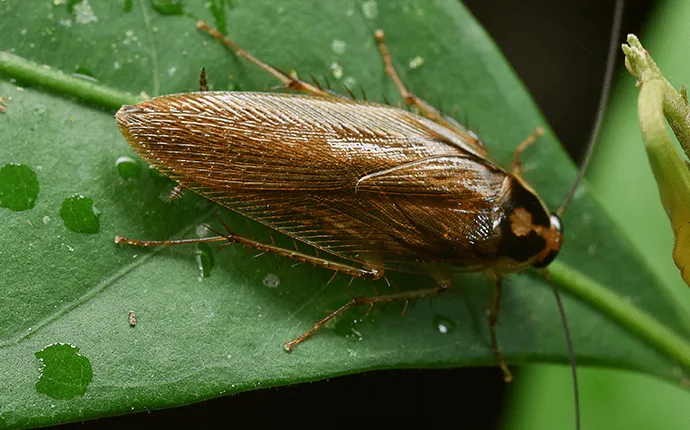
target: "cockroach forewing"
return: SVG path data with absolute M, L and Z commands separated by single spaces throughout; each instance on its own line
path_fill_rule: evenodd
M 327 99 L 283 94 L 203 92 L 160 97 L 118 111 L 117 119 L 123 134 L 140 156 L 183 186 L 242 214 L 308 244 L 337 256 L 364 263 L 452 262 L 476 270 L 494 262 L 477 260 L 476 243 L 485 239 L 485 246 L 492 247 L 488 235 L 496 228 L 490 215 L 504 192 L 505 171 L 487 155 L 482 145 L 424 118 L 393 107 L 333 98 Z

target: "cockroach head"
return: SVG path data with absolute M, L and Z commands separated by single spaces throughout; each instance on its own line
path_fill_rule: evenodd
M 562 223 L 558 215 L 550 212 L 544 203 L 524 180 L 516 175 L 511 175 L 505 183 L 502 205 L 505 211 L 500 225 L 501 233 L 501 238 L 498 250 L 499 255 L 513 260 L 518 270 L 530 266 L 541 268 L 545 267 L 553 261 L 560 251 L 563 239 L 563 232 Z

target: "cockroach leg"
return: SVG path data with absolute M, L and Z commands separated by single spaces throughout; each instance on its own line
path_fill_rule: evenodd
M 147 247 L 181 245 L 187 244 L 219 242 L 227 242 L 229 239 L 225 236 L 216 236 L 200 238 L 182 239 L 176 239 L 156 241 L 147 241 L 127 238 L 117 235 L 114 240 L 117 245 L 124 244 L 141 247 Z
M 226 235 L 215 231 L 220 235 L 210 237 L 186 239 L 180 239 L 157 241 L 145 241 L 127 238 L 117 235 L 115 239 L 115 244 L 125 244 L 144 247 L 180 245 L 185 244 L 219 242 L 225 242 L 223 246 L 233 243 L 241 244 L 265 253 L 272 253 L 296 260 L 300 263 L 309 263 L 316 266 L 332 270 L 359 278 L 367 278 L 375 280 L 379 279 L 384 275 L 384 270 L 380 268 L 372 266 L 361 268 L 292 250 L 273 245 L 265 244 L 261 242 L 238 235 L 232 232 L 226 224 L 220 220 L 227 231 Z
M 523 152 L 530 146 L 540 137 L 544 136 L 544 128 L 539 127 L 529 136 L 522 142 L 518 146 L 515 150 L 513 155 L 512 168 L 514 174 L 518 175 L 522 173 L 522 168 L 520 158 Z
M 504 382 L 511 382 L 513 377 L 501 352 L 498 346 L 495 328 L 498 320 L 498 316 L 500 309 L 501 287 L 502 278 L 497 278 L 495 281 L 495 286 L 489 318 L 489 324 L 491 343 L 491 349 L 495 356 L 504 375 Z
M 384 295 L 380 295 L 367 297 L 363 296 L 355 296 L 348 302 L 319 321 L 309 330 L 292 340 L 284 344 L 284 348 L 288 351 L 292 351 L 296 345 L 307 339 L 327 323 L 351 308 L 363 305 L 368 305 L 370 309 L 377 304 L 391 303 L 397 301 L 406 301 L 436 296 L 449 289 L 449 284 L 444 283 L 432 288 L 397 293 Z
M 379 29 L 374 32 L 375 39 L 378 45 L 380 55 L 384 63 L 385 70 L 394 83 L 396 87 L 407 104 L 413 106 L 425 115 L 434 120 L 444 120 L 443 115 L 435 108 L 412 93 L 408 91 L 404 84 L 397 73 L 394 67 L 388 50 L 385 43 L 385 36 L 384 31 Z
M 407 90 L 407 89 L 394 68 L 390 55 L 385 43 L 385 36 L 384 31 L 379 29 L 374 34 L 384 66 L 386 72 L 392 80 L 400 93 L 402 98 L 408 106 L 411 106 L 424 116 L 443 126 L 463 135 L 467 141 L 482 146 L 478 138 L 465 130 L 459 123 L 452 118 L 445 115 L 428 103 Z
M 217 30 L 209 26 L 203 20 L 197 21 L 197 28 L 206 32 L 212 37 L 218 40 L 231 49 L 239 56 L 247 60 L 272 75 L 284 84 L 289 89 L 315 96 L 332 98 L 335 97 L 341 98 L 342 96 L 324 90 L 316 86 L 310 84 L 300 79 L 295 78 L 260 60 L 251 54 L 241 48 L 231 40 L 223 35 Z
M 200 82 L 200 91 L 203 92 L 208 91 L 208 89 L 206 77 L 205 68 L 202 67 L 200 74 L 199 80 Z

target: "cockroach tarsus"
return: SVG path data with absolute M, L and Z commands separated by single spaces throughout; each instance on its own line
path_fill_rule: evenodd
M 377 30 L 374 35 L 384 67 L 404 100 L 417 114 L 393 107 L 355 100 L 311 84 L 264 63 L 200 20 L 196 26 L 253 64 L 277 78 L 284 88 L 305 95 L 231 92 L 208 92 L 203 69 L 200 78 L 201 92 L 158 97 L 132 106 L 123 106 L 115 116 L 123 134 L 136 153 L 178 183 L 175 194 L 185 187 L 238 213 L 346 262 L 341 262 L 285 248 L 240 236 L 221 221 L 226 231 L 207 238 L 145 241 L 116 237 L 115 242 L 145 247 L 206 242 L 236 243 L 264 252 L 269 252 L 357 278 L 385 279 L 385 271 L 412 264 L 435 279 L 436 287 L 371 296 L 356 296 L 299 336 L 283 345 L 289 351 L 349 308 L 403 301 L 406 309 L 410 300 L 436 296 L 451 288 L 449 264 L 458 272 L 483 272 L 495 285 L 488 319 L 492 350 L 508 382 L 513 378 L 499 348 L 495 331 L 500 307 L 502 276 L 535 266 L 550 280 L 545 268 L 559 253 L 563 237 L 560 217 L 565 205 L 552 214 L 521 175 L 520 155 L 544 132 L 539 128 L 515 149 L 510 172 L 501 167 L 488 153 L 479 136 L 408 91 L 396 72 L 385 44 L 383 30 Z M 579 428 L 579 405 L 574 355 L 560 295 L 551 281 L 565 327 L 574 382 L 577 423 Z M 613 58 L 623 5 L 618 1 L 609 59 Z

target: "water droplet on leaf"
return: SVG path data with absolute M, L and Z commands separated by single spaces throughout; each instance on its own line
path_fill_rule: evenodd
M 55 399 L 68 400 L 84 394 L 93 377 L 93 370 L 89 359 L 78 353 L 80 348 L 68 344 L 58 343 L 47 346 L 34 354 L 41 362 L 41 374 L 35 386 L 37 392 L 45 394 Z
M 210 277 L 215 261 L 214 256 L 209 245 L 206 243 L 197 243 L 196 259 L 197 265 L 199 270 L 200 276 L 203 279 Z
M 264 278 L 263 281 L 263 285 L 270 288 L 277 288 L 280 284 L 280 280 L 278 276 L 272 273 L 268 273 Z
M 39 191 L 39 184 L 35 173 L 26 165 L 13 163 L 4 165 L 0 170 L 0 207 L 4 207 L 16 211 L 21 211 L 31 209 L 34 207 Z
M 162 15 L 182 15 L 184 12 L 184 3 L 180 0 L 151 0 L 151 5 L 153 9 L 157 12 Z
M 445 335 L 450 333 L 455 330 L 456 326 L 454 321 L 448 317 L 441 315 L 435 315 L 433 319 L 433 324 L 436 330 L 440 333 Z
M 121 156 L 116 160 L 115 165 L 121 178 L 125 180 L 135 179 L 139 176 L 140 172 L 140 167 L 136 160 L 125 156 Z
M 64 200 L 60 211 L 60 215 L 64 222 L 65 227 L 75 232 L 80 233 L 94 234 L 100 232 L 100 225 L 99 221 L 100 213 L 94 204 L 93 199 L 79 195 L 75 195 Z

